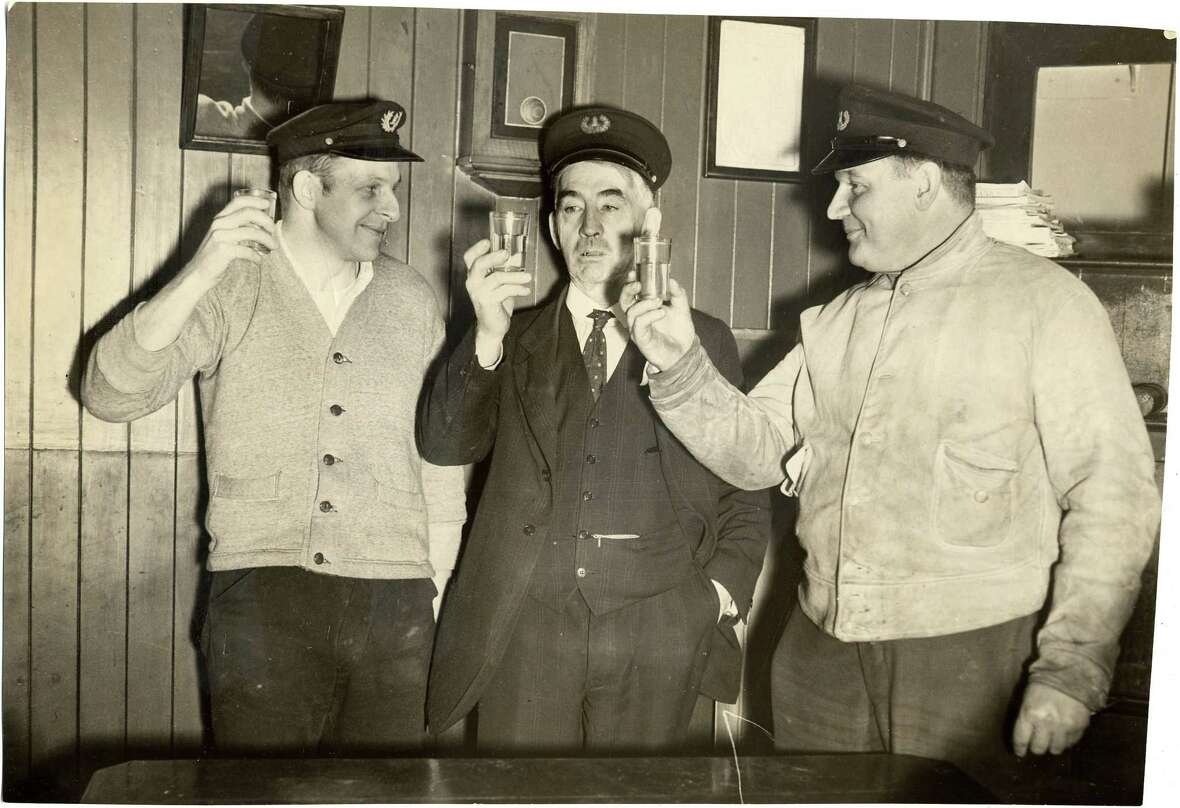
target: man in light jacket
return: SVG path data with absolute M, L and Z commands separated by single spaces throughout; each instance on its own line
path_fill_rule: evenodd
M 855 86 L 844 89 L 831 153 L 813 170 L 838 181 L 827 216 L 844 224 L 851 262 L 873 274 L 826 304 L 803 312 L 799 344 L 746 397 L 720 377 L 695 340 L 683 293 L 675 290 L 670 307 L 635 299 L 635 283 L 623 294 L 633 338 L 650 362 L 651 401 L 664 422 L 705 465 L 733 484 L 751 489 L 776 484 L 799 500 L 798 537 L 807 557 L 798 602 L 774 657 L 772 685 L 776 743 L 787 750 L 889 751 L 951 760 L 986 779 L 991 767 L 1015 755 L 1059 753 L 1077 741 L 1107 696 L 1122 628 L 1131 613 L 1158 525 L 1159 505 L 1152 453 L 1107 314 L 1090 290 L 1061 266 L 986 237 L 974 208 L 974 162 L 992 136 L 944 107 L 904 96 Z M 1020 705 L 1014 727 L 1007 726 L 1009 703 Z
M 335 103 L 314 108 L 273 130 L 269 137 L 279 164 L 283 221 L 272 223 L 263 200 L 238 196 L 218 214 L 193 259 L 151 299 L 141 304 L 98 342 L 89 360 L 83 387 L 84 404 L 100 419 L 130 421 L 166 405 L 192 375 L 199 373 L 209 491 L 206 521 L 212 582 L 203 638 L 215 744 L 221 753 L 382 755 L 420 745 L 425 733 L 424 700 L 434 629 L 432 602 L 454 563 L 465 513 L 462 469 L 440 469 L 422 461 L 414 442 L 414 411 L 426 370 L 443 341 L 444 327 L 430 286 L 410 266 L 379 254 L 385 230 L 400 217 L 396 195 L 402 162 L 421 159 L 401 146 L 397 133 L 406 115 L 396 102 Z

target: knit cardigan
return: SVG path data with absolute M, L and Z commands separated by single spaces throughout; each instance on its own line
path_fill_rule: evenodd
M 143 349 L 135 337 L 135 311 L 128 315 L 95 345 L 83 383 L 83 402 L 96 417 L 119 422 L 140 418 L 172 401 L 183 384 L 198 372 L 210 496 L 205 525 L 210 535 L 208 568 L 218 570 L 263 566 L 299 566 L 324 574 L 383 579 L 425 578 L 452 567 L 458 550 L 458 529 L 466 517 L 462 468 L 436 467 L 420 459 L 414 439 L 415 406 L 427 368 L 443 342 L 444 328 L 431 287 L 410 266 L 383 256 L 375 262 L 372 281 L 354 301 L 334 338 L 306 289 L 280 251 L 273 251 L 257 265 L 243 262 L 232 265 L 216 287 L 199 302 L 174 343 L 156 352 Z M 433 532 L 444 539 L 431 546 L 429 524 L 450 527 Z

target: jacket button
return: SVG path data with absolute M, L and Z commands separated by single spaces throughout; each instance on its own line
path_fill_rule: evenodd
M 544 469 L 541 473 L 542 480 L 547 482 L 551 480 L 551 473 L 549 469 Z
M 324 455 L 322 459 L 324 464 L 329 466 L 334 465 L 337 460 L 338 459 L 329 453 Z
M 591 428 L 597 428 L 600 424 L 599 418 L 591 417 L 588 423 Z
M 591 536 L 587 530 L 579 530 L 577 534 L 577 538 L 583 540 L 587 539 Z
M 316 565 L 321 565 L 325 563 L 325 558 L 321 552 L 314 553 L 313 560 Z
M 581 578 L 585 578 L 587 574 L 586 568 L 579 567 L 576 571 L 577 577 Z
M 345 355 L 340 352 L 335 352 L 332 356 L 333 361 L 337 364 L 341 364 L 347 361 Z
M 329 407 L 329 411 L 332 415 L 337 416 L 341 415 L 345 412 L 344 408 L 337 404 L 334 404 Z
M 590 491 L 585 491 L 582 496 L 584 501 L 588 502 L 593 500 L 593 493 Z
M 588 454 L 586 457 L 586 463 L 591 465 L 596 464 L 597 460 L 596 456 L 593 454 Z
M 319 511 L 326 513 L 332 511 L 333 507 L 331 502 L 327 500 L 319 502 Z
M 535 534 L 536 530 L 535 526 L 532 524 L 525 524 L 522 529 L 523 534 L 531 536 Z
M 908 296 L 911 292 L 911 286 L 907 283 L 903 283 L 900 290 L 903 295 Z
M 980 490 L 975 492 L 974 497 L 975 501 L 979 503 L 983 503 L 987 502 L 989 498 L 989 494 L 985 491 Z

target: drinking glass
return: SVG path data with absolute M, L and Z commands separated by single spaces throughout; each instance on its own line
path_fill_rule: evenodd
M 664 301 L 670 300 L 669 279 L 671 240 L 667 237 L 643 235 L 634 237 L 633 247 L 638 279 L 641 284 L 640 298 L 649 299 L 660 299 Z
M 529 213 L 516 211 L 493 211 L 489 212 L 491 251 L 504 250 L 510 254 L 505 262 L 494 267 L 491 271 L 521 271 L 525 269 L 524 260 L 529 223 Z
M 275 219 L 277 208 L 277 193 L 271 189 L 256 187 L 249 187 L 234 190 L 233 197 L 246 196 L 267 200 L 269 204 L 267 211 L 272 221 Z M 245 243 L 257 252 L 263 253 L 268 252 L 266 248 L 257 242 L 250 241 Z

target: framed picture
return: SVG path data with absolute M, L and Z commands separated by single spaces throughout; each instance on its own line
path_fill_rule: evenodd
M 577 22 L 550 18 L 530 17 L 496 13 L 495 33 L 492 112 L 492 136 L 536 141 L 543 124 L 553 114 L 573 104 L 578 32 Z
M 797 182 L 805 178 L 805 103 L 814 72 L 815 50 L 815 20 L 802 18 L 710 17 L 708 25 L 705 176 L 754 180 Z
M 187 7 L 184 72 L 181 105 L 180 142 L 181 148 L 266 154 L 265 136 L 272 128 L 308 108 L 332 100 L 345 9 L 333 6 L 260 5 L 192 5 Z

